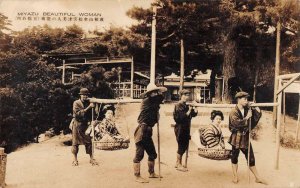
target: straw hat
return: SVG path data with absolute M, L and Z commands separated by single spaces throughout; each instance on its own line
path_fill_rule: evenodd
M 154 84 L 149 84 L 147 87 L 147 91 L 141 94 L 141 98 L 145 98 L 147 96 L 152 92 L 154 91 L 158 91 L 162 92 L 162 93 L 167 91 L 167 88 L 165 87 L 158 87 Z

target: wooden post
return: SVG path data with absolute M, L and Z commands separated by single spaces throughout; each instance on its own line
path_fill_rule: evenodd
M 276 47 L 276 54 L 275 69 L 275 73 L 274 78 L 275 76 L 274 85 L 274 103 L 276 100 L 277 95 L 276 93 L 278 90 L 278 79 L 280 68 L 280 40 L 281 28 L 281 24 L 278 20 L 277 25 L 277 30 Z M 273 124 L 275 127 L 276 121 L 276 107 L 273 107 Z
M 286 93 L 283 91 L 282 90 L 283 94 L 283 123 L 284 125 L 283 130 L 285 133 L 286 123 Z
M 281 109 L 282 97 L 282 93 L 281 91 L 278 95 L 277 99 L 278 103 L 277 110 L 277 118 L 276 125 L 277 123 L 276 130 L 276 146 L 275 163 L 275 169 L 279 169 L 279 158 L 280 144 L 280 140 L 281 124 Z M 279 88 L 281 88 L 281 80 L 280 78 L 278 82 L 279 84 Z
M 134 87 L 133 89 L 134 85 L 134 82 L 133 84 L 134 78 L 134 63 L 133 58 L 132 56 L 131 69 L 131 84 L 130 97 L 133 98 L 134 96 L 133 91 Z
M 63 60 L 63 64 L 62 75 L 62 83 L 65 84 L 65 60 Z
M 181 46 L 180 44 L 180 48 L 181 50 L 180 53 L 181 51 L 180 55 L 181 53 L 180 60 L 180 88 L 178 89 L 182 90 L 184 85 L 184 42 L 182 38 L 180 41 Z
M 296 139 L 295 140 L 297 144 L 299 131 L 300 126 L 299 128 L 300 114 L 300 93 L 299 96 L 299 101 L 298 114 L 297 124 L 296 135 Z
M 152 26 L 151 43 L 151 58 L 150 75 L 150 81 L 149 85 L 155 85 L 155 70 L 156 52 L 156 20 L 157 10 L 157 6 L 154 2 L 153 9 Z

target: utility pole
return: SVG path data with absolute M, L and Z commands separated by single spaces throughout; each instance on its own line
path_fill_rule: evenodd
M 280 67 L 280 40 L 281 28 L 281 24 L 279 20 L 277 23 L 277 30 L 276 47 L 276 58 L 275 65 L 274 86 L 274 100 L 273 98 L 274 103 L 276 102 L 278 86 L 278 79 L 277 79 L 279 75 Z M 274 106 L 273 109 L 273 123 L 274 127 L 276 124 L 276 120 L 277 120 L 276 116 L 277 112 L 277 107 Z M 278 97 L 280 96 L 279 94 Z M 282 100 L 277 100 L 280 101 Z
M 149 85 L 155 85 L 155 64 L 156 58 L 155 60 L 156 46 L 156 20 L 157 10 L 157 6 L 155 2 L 153 5 L 153 10 L 152 27 L 151 44 L 151 58 L 150 75 L 150 81 Z
M 180 88 L 178 89 L 182 90 L 184 85 L 184 42 L 182 38 L 180 41 L 180 47 L 181 51 L 180 56 L 181 54 L 180 59 Z

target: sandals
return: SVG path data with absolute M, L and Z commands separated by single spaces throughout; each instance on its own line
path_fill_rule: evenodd
M 78 166 L 78 161 L 73 161 L 72 164 L 72 166 Z
M 90 162 L 92 165 L 93 166 L 99 165 L 97 161 L 95 159 L 91 159 Z
M 93 166 L 98 165 L 99 165 L 97 161 L 95 159 L 91 159 L 90 162 Z M 78 166 L 78 164 L 79 166 L 78 161 L 73 161 L 72 164 L 72 166 Z

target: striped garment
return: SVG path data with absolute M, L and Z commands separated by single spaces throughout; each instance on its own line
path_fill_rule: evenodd
M 201 144 L 209 148 L 210 148 L 220 145 L 218 144 L 223 145 L 224 143 L 224 141 L 221 128 L 216 126 L 212 124 L 210 124 L 207 128 L 203 129 L 200 130 L 200 138 Z

